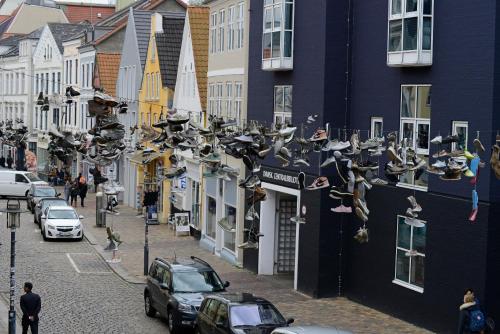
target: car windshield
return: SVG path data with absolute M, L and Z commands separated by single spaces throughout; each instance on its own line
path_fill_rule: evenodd
M 56 194 L 56 190 L 53 188 L 35 188 L 34 196 L 37 197 L 54 197 Z
M 75 211 L 71 210 L 50 210 L 49 213 L 48 218 L 51 219 L 76 219 L 78 218 Z
M 63 206 L 67 205 L 67 202 L 61 199 L 62 200 L 44 200 L 42 203 L 42 210 L 45 210 L 47 207 L 56 205 L 57 206 Z
M 231 307 L 230 312 L 231 326 L 235 327 L 240 326 L 248 326 L 271 325 L 281 325 L 285 323 L 285 320 L 281 314 L 277 310 L 273 305 L 269 304 L 255 304 L 253 305 L 243 305 L 235 306 Z
M 43 181 L 35 175 L 36 174 L 30 173 L 26 173 L 25 175 L 29 180 L 30 182 Z
M 193 271 L 187 272 L 175 272 L 173 276 L 173 288 L 175 292 L 211 292 L 222 291 L 224 287 L 220 279 L 214 271 L 205 271 L 201 272 Z

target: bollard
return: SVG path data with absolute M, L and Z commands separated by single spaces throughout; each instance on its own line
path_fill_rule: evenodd
M 96 226 L 99 227 L 105 227 L 106 225 L 106 214 L 105 199 L 102 191 L 98 191 L 96 194 Z

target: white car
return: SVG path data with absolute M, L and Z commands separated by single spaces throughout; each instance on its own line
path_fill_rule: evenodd
M 343 330 L 337 329 L 333 327 L 309 326 L 292 326 L 288 327 L 285 327 L 274 329 L 271 334 L 352 334 L 352 332 Z
M 65 239 L 73 239 L 82 240 L 84 235 L 83 226 L 79 220 L 84 218 L 83 216 L 79 216 L 74 208 L 69 206 L 49 206 L 41 216 L 41 233 L 44 240 L 60 238 Z

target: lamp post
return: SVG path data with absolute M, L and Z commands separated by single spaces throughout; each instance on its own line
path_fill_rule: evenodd
M 7 228 L 11 229 L 11 245 L 10 253 L 11 251 L 10 266 L 10 298 L 8 318 L 9 326 L 9 334 L 16 334 L 16 321 L 15 298 L 15 256 L 16 228 L 20 228 L 20 220 L 21 208 L 19 200 L 8 200 L 6 209 L 2 210 L 2 212 L 6 212 L 7 216 Z

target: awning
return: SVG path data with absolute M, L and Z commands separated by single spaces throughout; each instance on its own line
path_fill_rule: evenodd
M 144 155 L 142 150 L 137 152 L 136 152 L 129 157 L 130 161 L 135 164 L 144 165 L 142 164 L 147 164 L 162 156 L 162 153 L 155 152 L 149 153 L 151 154 Z

